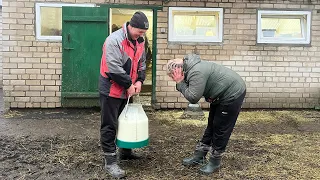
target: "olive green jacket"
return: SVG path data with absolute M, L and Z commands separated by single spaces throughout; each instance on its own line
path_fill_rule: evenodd
M 184 80 L 176 85 L 177 90 L 181 92 L 187 100 L 191 103 L 197 103 L 203 95 L 207 101 L 216 104 L 220 103 L 223 104 L 227 104 L 231 102 L 236 99 L 245 92 L 246 88 L 245 82 L 243 80 L 236 72 L 228 68 L 210 61 L 205 61 L 200 59 L 199 55 L 194 54 L 190 54 L 185 56 L 184 60 L 183 69 L 185 77 Z

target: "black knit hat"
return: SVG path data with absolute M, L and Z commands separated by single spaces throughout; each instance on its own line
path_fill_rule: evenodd
M 135 12 L 135 13 L 132 17 L 129 24 L 133 27 L 141 29 L 143 29 L 147 30 L 149 28 L 149 24 L 148 20 L 146 16 L 143 12 L 139 11 L 137 12 Z

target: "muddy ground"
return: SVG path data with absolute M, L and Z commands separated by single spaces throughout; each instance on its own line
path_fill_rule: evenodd
M 189 168 L 182 166 L 181 161 L 184 157 L 191 155 L 196 142 L 200 138 L 205 127 L 206 121 L 178 119 L 182 115 L 182 111 L 148 111 L 150 135 L 150 146 L 136 150 L 146 156 L 140 161 L 122 161 L 121 166 L 127 171 L 128 179 L 239 179 L 303 179 L 307 180 L 320 179 L 320 111 L 304 111 L 242 111 L 230 140 L 227 150 L 222 161 L 223 167 L 217 172 L 210 176 L 203 176 L 197 173 L 200 166 Z M 99 131 L 100 119 L 98 110 L 88 109 L 67 110 L 63 109 L 52 109 L 50 110 L 13 110 L 3 115 L 0 121 L 0 179 L 105 179 L 110 179 L 103 169 L 99 140 Z

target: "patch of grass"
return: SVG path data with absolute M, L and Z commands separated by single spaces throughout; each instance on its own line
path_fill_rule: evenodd
M 8 111 L 3 115 L 5 119 L 6 118 L 20 117 L 23 115 L 18 111 L 14 110 L 10 110 Z
M 240 112 L 237 123 L 243 123 L 241 122 L 249 123 L 266 122 L 272 122 L 276 120 L 276 119 L 272 114 L 272 112 L 266 111 L 255 111 L 255 113 L 250 112 L 246 111 L 242 111 L 244 112 Z

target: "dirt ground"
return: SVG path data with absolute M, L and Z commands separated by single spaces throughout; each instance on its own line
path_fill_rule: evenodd
M 134 161 L 121 161 L 121 166 L 127 171 L 128 179 L 230 179 L 242 180 L 247 179 L 303 179 L 307 180 L 320 179 L 320 157 L 319 153 L 320 141 L 320 111 L 242 111 L 228 145 L 227 151 L 222 161 L 222 169 L 210 176 L 203 176 L 198 173 L 199 166 L 188 168 L 181 165 L 181 160 L 191 154 L 197 141 L 201 136 L 206 124 L 206 119 L 202 120 L 179 119 L 183 111 L 151 111 L 147 111 L 149 119 L 150 145 L 137 151 L 145 156 L 142 160 Z M 0 119 L 0 179 L 80 179 L 110 179 L 103 169 L 99 140 L 100 115 L 98 110 L 90 109 L 62 109 L 40 110 L 11 110 Z M 204 111 L 207 117 L 208 112 Z

